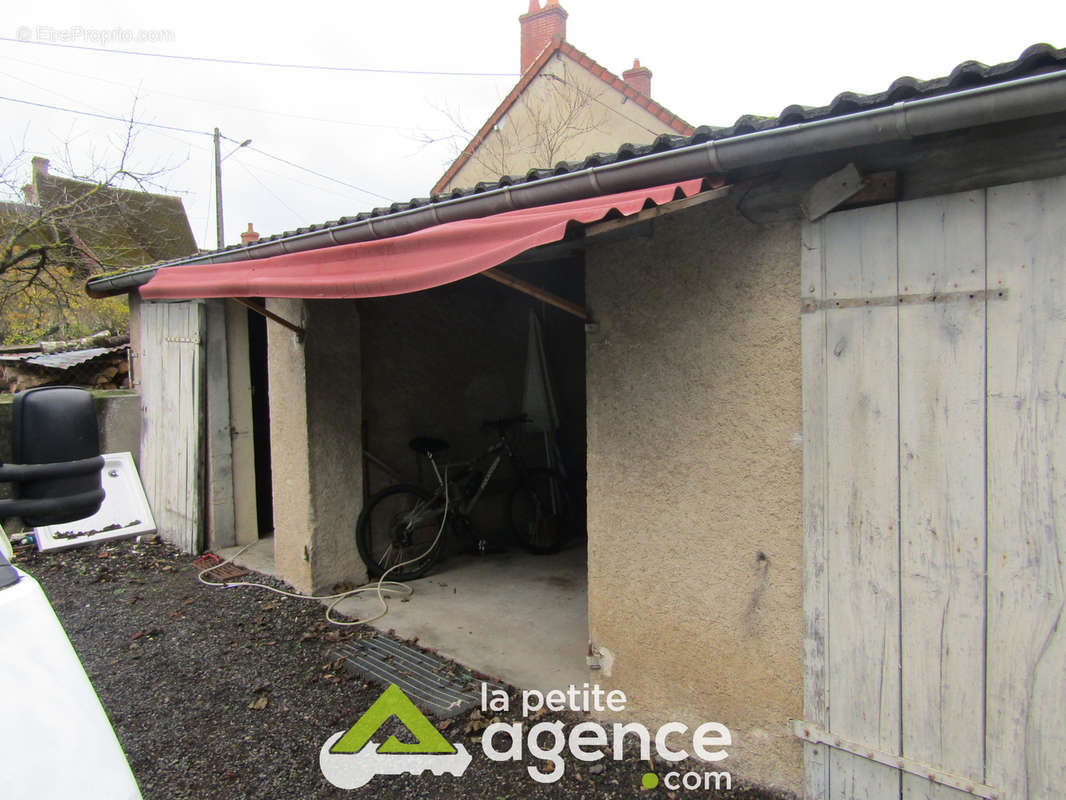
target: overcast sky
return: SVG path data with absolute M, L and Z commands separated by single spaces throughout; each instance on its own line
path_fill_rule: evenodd
M 461 145 L 445 111 L 459 116 L 475 131 L 516 82 L 519 63 L 519 19 L 529 0 L 417 0 L 233 4 L 193 0 L 164 4 L 109 0 L 59 1 L 6 8 L 0 43 L 0 97 L 126 118 L 136 102 L 136 120 L 194 132 L 139 127 L 132 160 L 139 170 L 170 169 L 159 180 L 168 192 L 182 197 L 199 245 L 215 248 L 211 132 L 216 126 L 231 140 L 253 143 L 227 157 L 222 165 L 227 245 L 236 242 L 248 222 L 267 235 L 427 194 Z M 992 64 L 1016 59 L 1026 46 L 1040 41 L 1066 47 L 1066 2 L 973 4 L 924 2 L 653 3 L 637 0 L 565 0 L 568 41 L 617 74 L 638 58 L 653 71 L 654 98 L 691 124 L 728 125 L 743 113 L 775 115 L 788 104 L 825 105 L 840 91 L 878 92 L 902 74 L 924 79 L 943 75 L 968 58 Z M 9 163 L 17 152 L 45 155 L 63 172 L 66 154 L 76 172 L 113 164 L 124 134 L 123 124 L 1 100 L 0 163 Z M 159 54 L 282 63 L 435 72 L 481 73 L 475 76 L 412 75 L 232 65 L 69 49 L 40 44 L 46 41 Z M 331 181 L 264 156 L 264 152 L 335 179 Z M 237 146 L 224 142 L 224 157 Z M 17 166 L 29 178 L 29 163 Z

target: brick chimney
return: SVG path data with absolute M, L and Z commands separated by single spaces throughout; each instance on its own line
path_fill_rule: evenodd
M 524 73 L 531 65 L 546 46 L 554 41 L 565 41 L 567 12 L 560 6 L 558 0 L 548 0 L 543 8 L 540 7 L 540 0 L 530 0 L 528 12 L 520 17 L 521 31 L 521 72 Z
M 39 156 L 35 156 L 31 159 L 33 172 L 36 175 L 49 175 L 50 160 Z
M 651 93 L 651 82 L 652 72 L 646 67 L 641 66 L 639 59 L 634 59 L 634 63 L 633 68 L 624 72 L 622 76 L 625 82 L 645 95 L 650 97 Z
M 243 245 L 248 245 L 257 242 L 261 235 L 253 229 L 253 223 L 248 223 L 248 227 L 247 231 L 241 233 L 240 237 Z

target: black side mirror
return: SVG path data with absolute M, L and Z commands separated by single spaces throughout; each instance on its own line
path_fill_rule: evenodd
M 70 522 L 91 516 L 98 510 L 104 498 L 100 473 L 104 463 L 100 452 L 98 427 L 92 396 L 85 390 L 69 387 L 41 387 L 16 394 L 12 411 L 12 448 L 14 464 L 0 465 L 0 481 L 15 483 L 16 500 L 0 501 L 0 516 L 21 516 L 27 525 L 38 526 Z

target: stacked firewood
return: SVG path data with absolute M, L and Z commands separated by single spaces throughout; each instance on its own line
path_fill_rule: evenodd
M 126 354 L 122 352 L 115 352 L 112 359 L 97 359 L 80 366 L 86 368 L 82 372 L 95 369 L 96 374 L 92 382 L 93 388 L 104 390 L 128 389 L 130 385 L 129 374 L 129 360 Z M 97 368 L 102 364 L 102 368 Z
M 13 393 L 40 386 L 55 385 L 68 385 L 100 390 L 126 389 L 130 387 L 130 365 L 127 339 L 95 337 L 95 340 L 80 340 L 74 343 L 43 342 L 36 346 L 21 346 L 0 353 L 0 391 Z M 62 360 L 38 358 L 43 355 L 51 355 L 64 352 L 72 358 Z M 107 347 L 112 349 L 94 354 L 85 352 L 92 347 Z M 69 344 L 80 345 L 89 344 L 90 348 L 69 347 Z M 86 357 L 82 362 L 77 360 L 82 352 Z

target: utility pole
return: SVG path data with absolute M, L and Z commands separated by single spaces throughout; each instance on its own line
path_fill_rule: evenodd
M 214 133 L 214 209 L 215 243 L 217 250 L 222 250 L 225 245 L 225 234 L 222 228 L 222 162 L 226 160 L 222 155 L 222 135 L 216 127 Z M 246 147 L 252 143 L 252 139 L 246 139 L 227 153 L 225 158 L 228 158 L 237 152 L 242 147 Z
M 215 127 L 213 136 L 214 144 L 215 178 L 216 202 L 216 245 L 217 249 L 221 249 L 224 245 L 223 211 L 222 204 L 221 167 L 220 142 L 221 137 L 219 128 Z

